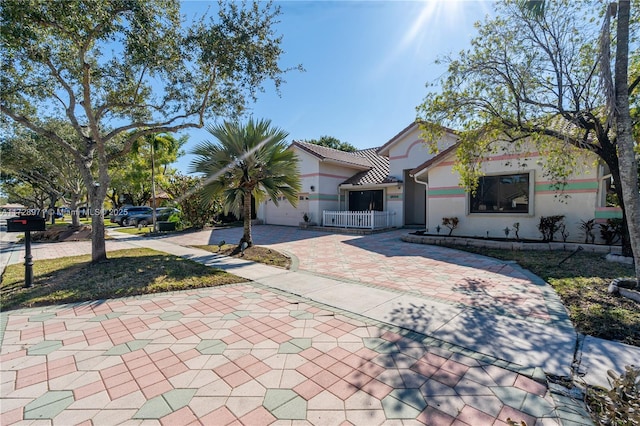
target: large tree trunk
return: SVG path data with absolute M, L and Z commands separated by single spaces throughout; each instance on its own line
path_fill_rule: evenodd
M 92 263 L 101 262 L 107 260 L 106 247 L 104 235 L 105 231 L 103 205 L 106 194 L 101 194 L 102 192 L 100 186 L 93 186 L 90 197 L 90 207 L 89 212 L 91 219 L 91 224 L 92 228 L 91 232 L 92 248 Z
M 158 232 L 157 218 L 156 207 L 157 209 L 156 203 L 155 180 L 155 155 L 153 141 L 151 144 L 151 176 L 152 184 L 151 188 L 152 206 L 151 204 L 152 210 L 152 216 L 153 232 Z
M 628 210 L 625 205 L 625 197 L 622 190 L 622 174 L 620 170 L 620 160 L 616 152 L 613 156 L 614 161 L 610 162 L 607 162 L 613 179 L 615 190 L 622 213 L 621 248 L 623 256 L 633 257 L 633 253 L 632 242 L 629 229 L 627 215 Z
M 55 223 L 56 204 L 58 200 L 58 199 L 57 195 L 50 194 L 49 199 L 49 206 L 47 210 L 47 217 L 50 221 L 50 222 L 53 226 Z
M 78 212 L 78 204 L 79 198 L 78 196 L 74 194 L 71 198 L 70 203 L 71 217 L 72 221 L 71 225 L 74 227 L 78 227 L 80 226 L 80 222 Z
M 92 263 L 97 263 L 107 260 L 105 237 L 105 230 L 103 206 L 106 196 L 109 184 L 109 178 L 104 153 L 98 166 L 98 172 L 99 178 L 96 180 L 93 175 L 91 168 L 93 160 L 89 155 L 87 159 L 81 160 L 76 157 L 76 161 L 86 187 L 89 201 L 89 207 L 87 213 L 91 219 Z
M 253 246 L 251 231 L 251 205 L 252 201 L 251 192 L 247 191 L 244 196 L 243 208 L 244 220 L 244 230 L 242 239 L 240 241 L 240 246 L 244 242 L 248 243 L 248 247 Z
M 618 5 L 617 40 L 615 71 L 615 84 L 617 141 L 618 145 L 621 183 L 627 224 L 629 231 L 629 235 L 635 263 L 636 281 L 636 287 L 640 287 L 640 198 L 637 174 L 638 167 L 635 156 L 629 104 L 628 85 L 628 58 L 630 7 L 630 0 L 621 0 Z

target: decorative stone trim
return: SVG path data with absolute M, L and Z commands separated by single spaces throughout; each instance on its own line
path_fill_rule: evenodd
M 619 295 L 633 300 L 640 303 L 640 292 L 629 287 L 635 287 L 635 279 L 631 278 L 615 278 L 611 283 L 608 288 L 608 292 L 612 294 L 619 294 Z
M 401 236 L 401 240 L 410 243 L 440 245 L 448 246 L 452 245 L 473 246 L 477 247 L 494 248 L 514 250 L 543 250 L 566 251 L 574 251 L 580 246 L 585 252 L 602 253 L 610 253 L 617 254 L 621 252 L 621 247 L 605 245 L 562 242 L 535 242 L 511 241 L 504 241 L 480 238 L 462 237 L 439 235 L 422 235 L 406 234 Z
M 633 258 L 617 254 L 612 253 L 608 253 L 605 259 L 607 260 L 607 261 L 627 264 L 632 265 L 634 262 Z

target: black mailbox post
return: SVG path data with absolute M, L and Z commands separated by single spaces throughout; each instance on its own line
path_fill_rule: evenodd
M 25 232 L 25 287 L 27 288 L 33 286 L 33 262 L 31 252 L 31 231 L 45 231 L 45 219 L 38 216 L 20 216 L 7 219 L 7 232 Z

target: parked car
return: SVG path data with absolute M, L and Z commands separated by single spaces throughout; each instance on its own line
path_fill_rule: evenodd
M 153 217 L 151 207 L 148 211 L 132 214 L 130 213 L 126 220 L 129 226 L 146 226 L 153 223 Z M 162 207 L 156 209 L 156 221 L 167 221 L 171 215 L 175 213 L 179 213 L 178 209 L 170 207 Z
M 158 222 L 159 221 L 168 221 L 170 217 L 174 214 L 179 214 L 180 210 L 176 208 L 170 207 L 162 207 L 156 209 L 156 214 Z
M 131 218 L 135 216 L 147 214 L 151 214 L 153 208 L 146 206 L 135 206 L 131 207 L 124 207 L 115 210 L 110 218 L 111 223 L 116 223 L 121 226 L 137 225 L 137 221 L 131 222 Z

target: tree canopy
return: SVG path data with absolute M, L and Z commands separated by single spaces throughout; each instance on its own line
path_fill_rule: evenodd
M 135 142 L 130 153 L 118 159 L 111 164 L 110 171 L 111 180 L 110 189 L 107 195 L 115 208 L 125 204 L 138 205 L 146 204 L 152 198 L 152 182 L 154 178 L 157 185 L 164 190 L 170 176 L 174 175 L 176 171 L 169 165 L 176 161 L 183 153 L 180 148 L 186 143 L 186 136 L 177 139 L 170 135 L 148 135 Z
M 347 152 L 353 152 L 357 150 L 357 148 L 349 143 L 341 141 L 337 138 L 330 136 L 322 136 L 318 139 L 304 140 L 304 142 L 310 143 L 314 144 Z
M 623 200 L 621 186 L 621 166 L 619 154 L 621 129 L 612 112 L 613 68 L 609 47 L 617 47 L 617 32 L 609 30 L 608 4 L 590 0 L 579 1 L 561 0 L 541 2 L 543 8 L 537 11 L 522 7 L 523 1 L 504 0 L 495 4 L 496 15 L 477 24 L 478 35 L 471 41 L 471 47 L 454 56 L 441 58 L 449 68 L 442 80 L 432 84 L 433 89 L 418 108 L 418 115 L 427 140 L 434 145 L 444 126 L 459 129 L 460 143 L 457 151 L 458 161 L 456 167 L 465 186 L 473 191 L 481 171 L 482 158 L 508 144 L 517 149 L 527 143 L 533 143 L 540 152 L 546 152 L 543 160 L 548 179 L 557 182 L 560 190 L 579 158 L 575 152 L 595 153 L 611 172 L 619 199 Z M 640 78 L 640 51 L 638 47 L 639 1 L 632 0 L 633 9 L 627 29 L 629 34 L 629 51 L 628 96 L 637 103 Z M 638 103 L 631 107 L 631 128 L 638 132 Z M 631 249 L 628 237 L 625 245 L 627 254 Z
M 40 210 L 50 212 L 57 207 L 58 202 L 64 202 L 74 211 L 86 193 L 79 170 L 73 159 L 69 157 L 63 148 L 43 136 L 25 129 L 21 129 L 14 135 L 0 141 L 0 149 L 2 156 L 0 163 L 0 182 L 4 191 L 9 194 L 17 201 Z M 73 130 L 69 124 L 53 120 L 46 125 L 55 129 L 61 134 L 66 135 L 68 141 L 73 144 L 77 143 Z M 79 225 L 78 214 L 72 214 L 73 225 Z
M 0 5 L 3 63 L 0 72 L 0 110 L 4 118 L 46 137 L 63 148 L 73 157 L 81 172 L 91 202 L 92 224 L 92 258 L 94 262 L 106 259 L 102 206 L 110 181 L 108 166 L 114 159 L 127 153 L 137 139 L 149 134 L 168 133 L 203 126 L 206 119 L 241 113 L 249 101 L 253 100 L 269 80 L 278 89 L 287 70 L 280 67 L 282 37 L 275 32 L 279 8 L 270 3 L 254 3 L 219 2 L 215 17 L 202 17 L 194 22 L 185 22 L 180 14 L 179 0 L 149 0 L 145 2 L 76 0 L 63 2 L 43 0 L 4 0 Z M 73 128 L 81 145 L 71 144 L 64 135 L 44 125 L 44 121 L 53 117 L 67 121 Z
M 202 192 L 203 178 L 176 173 L 168 177 L 168 181 L 164 188 L 181 212 L 182 225 L 186 227 L 191 227 L 196 229 L 200 229 L 212 222 L 222 211 L 222 204 L 218 198 L 213 198 L 204 199 Z

